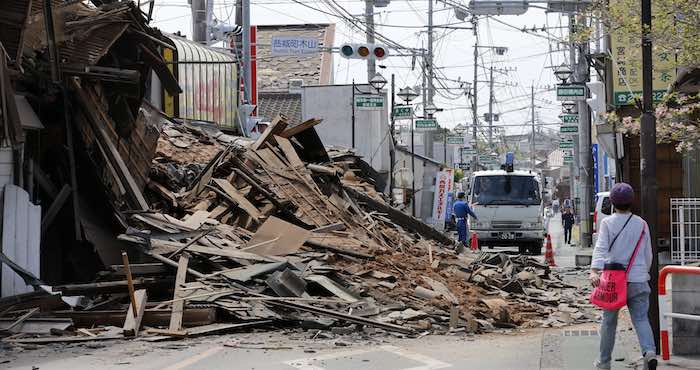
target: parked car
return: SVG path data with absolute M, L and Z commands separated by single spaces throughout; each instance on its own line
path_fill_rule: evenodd
M 602 220 L 611 215 L 613 212 L 612 204 L 610 200 L 610 192 L 600 192 L 596 194 L 596 203 L 593 218 L 593 241 L 595 242 L 597 239 L 597 231 L 600 230 L 600 227 Z

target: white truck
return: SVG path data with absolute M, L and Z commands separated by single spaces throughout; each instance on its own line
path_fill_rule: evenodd
M 473 173 L 470 179 L 468 200 L 479 220 L 470 219 L 470 232 L 476 232 L 480 246 L 486 247 L 505 246 L 518 246 L 520 254 L 524 254 L 528 251 L 533 254 L 540 255 L 546 233 L 543 217 L 543 203 L 540 179 L 538 174 L 530 171 L 513 171 L 511 166 L 511 171 L 501 170 L 479 171 Z

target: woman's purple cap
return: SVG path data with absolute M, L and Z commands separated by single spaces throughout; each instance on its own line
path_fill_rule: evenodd
M 610 192 L 610 198 L 611 202 L 615 205 L 628 205 L 633 203 L 634 197 L 634 190 L 629 184 L 621 182 L 614 185 Z

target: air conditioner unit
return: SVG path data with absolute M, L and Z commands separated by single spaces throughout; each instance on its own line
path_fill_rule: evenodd
M 304 80 L 302 79 L 290 79 L 288 83 L 288 89 L 289 93 L 301 93 L 304 86 Z

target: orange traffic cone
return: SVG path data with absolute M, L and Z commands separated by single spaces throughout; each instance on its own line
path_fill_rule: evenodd
M 471 250 L 473 250 L 474 251 L 479 249 L 478 242 L 478 238 L 476 232 L 472 232 L 470 244 Z
M 551 267 L 555 267 L 556 265 L 554 258 L 553 249 L 551 240 L 551 236 L 547 233 L 547 239 L 545 249 L 545 260 L 547 264 Z

